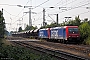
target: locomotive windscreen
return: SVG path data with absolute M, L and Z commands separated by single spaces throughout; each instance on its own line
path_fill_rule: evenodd
M 78 28 L 68 28 L 69 33 L 72 34 L 78 34 Z

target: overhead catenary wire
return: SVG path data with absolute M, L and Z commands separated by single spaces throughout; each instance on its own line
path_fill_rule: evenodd
M 74 4 L 72 5 L 72 7 L 71 7 L 71 12 L 73 10 L 73 8 L 75 8 L 76 11 L 76 8 L 75 7 L 82 8 L 77 6 L 83 5 L 83 2 L 81 1 L 81 3 L 79 1 L 78 4 L 76 4 L 74 5 Z M 34 15 L 35 21 L 38 22 L 38 20 L 41 20 L 42 19 L 42 17 L 40 17 L 42 13 L 40 13 L 40 15 L 38 15 L 39 13 L 37 15 Z M 62 6 L 66 6 L 66 4 L 69 5 L 75 2 L 70 3 L 71 2 L 71 0 L 68 0 L 68 2 L 67 3 L 64 3 L 62 4 L 62 2 L 60 3 L 61 4 L 61 8 Z M 18 18 L 18 20 L 24 17 L 25 15 L 28 15 L 26 14 L 20 17 L 20 18 Z M 55 11 L 58 12 L 58 14 L 62 14 L 62 12 L 61 11 Z M 84 12 L 83 10 L 82 14 L 79 15 L 82 15 L 89 12 Z M 7 11 L 8 14 L 12 16 L 15 16 L 10 13 Z M 55 5 L 55 7 L 58 7 L 59 5 L 58 3 L 57 6 Z M 84 4 L 88 3 L 86 2 L 87 0 L 86 0 Z M 77 14 L 75 13 L 75 16 L 77 16 Z M 37 5 L 38 7 L 35 8 L 41 7 Z M 13 20 L 13 23 L 17 22 L 17 21 L 14 22 Z M 75 0 L 72 0 L 72 1 L 75 1 L 76 2 Z M 67 11 L 70 11 L 67 9 Z M 66 11 L 63 11 L 63 12 L 66 12 Z M 85 5 L 86 7 L 87 5 Z M 72 17 L 74 16 L 72 15 Z M 21 15 L 18 13 L 18 14 Z M 81 4 L 79 5 L 79 4 Z M 48 18 L 46 17 L 46 18 Z M 61 19 L 62 17 L 60 19 Z M 62 0 L 61 0 L 62 1 Z M 89 1 L 89 0 L 88 0 Z M 73 7 L 74 6 L 74 7 Z M 46 10 L 47 11 L 47 10 Z M 51 11 L 51 10 L 50 10 Z M 5 11 L 6 12 L 6 11 Z M 80 12 L 79 12 L 80 13 Z M 38 16 L 39 16 L 39 17 Z M 47 19 L 46 19 L 47 20 Z
M 24 9 L 24 8 L 16 15 L 18 16 L 13 15 L 6 11 L 7 13 L 13 16 L 16 16 L 12 19 L 14 19 L 19 16 Z M 11 24 L 14 24 L 18 21 L 23 17 L 26 15 L 26 14 L 21 17 L 18 17 L 20 18 Z M 1 4 L 3 5 L 14 6 L 19 6 L 17 5 L 13 5 L 5 4 Z M 30 1 L 31 0 L 28 0 L 26 4 L 27 5 Z
M 60 4 L 60 2 L 63 0 L 60 1 L 53 6 L 57 7 L 57 4 Z M 69 4 L 75 2 L 76 0 L 73 1 L 68 3 Z M 42 11 L 38 13 L 36 14 L 38 14 L 42 12 L 44 11 Z M 45 11 L 51 10 L 49 9 Z M 66 3 L 65 1 L 64 5 Z M 45 8 L 47 7 L 42 7 Z M 70 1 L 71 0 L 69 0 L 69 1 Z M 61 5 L 62 5 L 63 4 L 61 4 Z M 49 8 L 49 7 L 48 6 L 48 8 Z
M 65 1 L 63 5 L 63 3 L 59 5 L 62 5 L 57 8 L 64 7 L 67 9 L 68 8 L 75 8 L 73 7 L 66 7 L 65 5 L 68 5 L 77 1 L 79 0 L 75 0 L 71 2 L 69 2 L 70 0 L 67 2 L 67 4 L 66 3 Z M 81 2 L 86 1 L 84 0 Z M 56 7 L 58 6 L 53 5 Z M 80 1 L 79 3 L 81 3 Z M 49 10 L 49 9 L 48 8 L 48 10 Z
M 4 9 L 3 9 L 5 12 L 12 16 L 16 16 L 17 15 L 13 15 Z
M 23 8 L 17 15 L 15 18 L 19 15 L 21 14 L 21 12 L 25 9 Z M 31 0 L 28 0 L 26 4 L 27 5 L 30 1 Z
M 73 9 L 80 8 L 84 6 L 89 5 L 90 3 L 89 4 L 90 1 L 85 1 L 87 2 L 88 2 L 88 3 L 80 5 L 76 7 L 72 7 L 71 9 L 67 10 L 68 11 Z M 65 12 L 67 11 L 62 11 Z M 58 12 L 61 13 L 63 12 Z M 84 8 L 86 8 L 85 6 Z M 82 14 L 84 14 L 83 12 Z M 82 0 L 82 2 L 83 2 L 83 1 Z M 81 3 L 81 2 L 80 1 L 80 3 Z
M 50 0 L 48 0 L 44 2 L 33 8 L 34 9 L 44 4 Z M 23 17 L 22 15 L 21 19 Z M 21 10 L 22 11 L 24 8 Z M 28 3 L 28 2 L 27 1 L 27 3 Z M 18 13 L 18 15 L 19 15 L 19 14 Z M 24 16 L 25 16 L 25 15 L 24 14 Z M 20 18 L 19 17 L 19 19 L 20 19 Z
M 71 15 L 74 16 L 79 15 L 79 16 L 90 12 L 90 11 L 86 11 L 88 12 L 83 12 L 75 15 Z
M 41 6 L 42 5 L 48 2 L 49 0 L 46 1 L 40 4 L 33 8 L 34 9 Z M 44 12 L 42 11 L 36 14 L 41 14 L 39 13 Z M 33 15 L 33 17 L 34 17 L 34 16 Z
M 26 14 L 22 16 L 17 20 L 13 23 L 12 24 L 16 23 L 17 21 L 24 17 L 27 13 Z
M 79 13 L 74 15 L 71 16 L 74 17 L 75 17 L 79 15 L 79 16 L 90 12 L 90 11 L 86 11 L 86 12 Z M 65 17 L 61 18 L 61 19 L 65 19 L 63 18 Z
M 77 14 L 71 16 L 74 17 L 78 16 L 89 13 L 90 11 L 86 11 L 88 12 L 84 12 Z M 60 20 L 65 19 L 63 16 L 62 18 L 58 19 Z
M 35 20 L 34 21 L 40 20 L 42 17 L 41 16 L 43 15 L 41 15 Z
M 60 1 L 53 6 L 57 7 L 55 5 L 59 4 L 62 0 Z M 67 3 L 69 4 L 77 0 L 74 0 L 74 1 Z M 38 14 L 42 12 L 44 11 L 42 11 L 38 13 L 36 14 Z M 66 3 L 65 1 L 64 5 Z M 50 9 L 46 10 L 47 11 Z M 70 1 L 71 0 L 69 0 L 69 1 Z M 61 3 L 61 5 L 62 5 L 62 4 Z
M 74 9 L 74 8 L 79 8 L 80 6 L 79 7 L 65 7 L 65 5 L 68 5 L 72 3 L 75 3 L 77 0 L 74 0 L 74 1 L 70 2 L 69 3 L 67 2 L 67 4 L 64 3 L 64 4 L 60 4 L 60 5 L 64 6 L 66 9 L 68 8 Z M 84 2 L 85 0 L 78 2 L 78 4 L 80 5 L 80 3 Z M 89 1 L 86 1 L 86 2 L 89 2 Z M 65 12 L 64 10 L 63 12 Z M 73 4 L 76 5 L 76 4 Z M 65 4 L 65 5 L 64 4 Z M 85 8 L 85 7 L 84 7 Z M 69 9 L 70 10 L 70 9 Z M 67 11 L 68 11 L 68 10 Z
M 18 5 L 14 5 L 6 4 L 0 4 L 1 5 L 12 6 L 16 6 Z
M 74 6 L 73 9 L 75 8 Z M 65 12 L 64 10 L 63 12 Z M 80 5 L 79 4 L 79 6 L 80 6 Z M 79 8 L 79 7 L 78 6 L 78 8 Z M 68 11 L 69 11 L 69 10 L 68 9 Z M 60 12 L 59 11 L 59 13 L 60 13 Z
M 68 2 L 72 0 L 68 0 L 68 2 L 67 1 L 63 2 L 62 0 L 56 3 L 56 4 L 54 5 L 55 7 L 59 5 L 62 5 L 68 3 L 69 4 Z M 60 4 L 60 2 L 63 2 L 63 3 Z M 75 2 L 73 1 L 73 2 Z M 72 3 L 72 2 L 71 3 Z
M 38 5 L 31 9 L 33 9 L 37 8 L 44 4 L 48 2 L 49 0 L 46 1 Z M 42 11 L 38 13 L 36 14 L 38 14 L 42 12 Z
M 40 4 L 33 8 L 34 9 L 41 6 L 42 5 L 48 2 L 49 0 L 46 1 Z
M 90 4 L 90 1 L 88 1 L 88 3 L 81 5 L 74 7 L 71 8 L 71 9 L 64 11 L 63 12 L 69 11 L 73 9 L 79 8 Z M 62 13 L 62 12 L 58 12 L 61 13 Z
M 74 0 L 72 1 L 70 0 L 66 3 L 68 4 L 65 3 L 60 5 L 68 5 L 72 3 L 77 1 L 78 0 Z M 81 7 L 81 6 L 77 7 L 72 7 L 73 9 Z M 80 1 L 79 3 L 83 2 L 84 1 Z M 67 11 L 62 11 L 65 12 Z M 58 2 L 57 4 L 59 4 Z M 69 2 L 70 1 L 72 2 Z M 49 9 L 48 8 L 48 10 L 49 10 Z M 70 10 L 70 9 L 69 8 L 69 10 Z M 46 11 L 47 11 L 47 10 L 46 9 Z
M 55 5 L 60 3 L 62 0 L 60 1 L 54 5 L 55 7 Z M 41 7 L 43 8 L 50 8 L 48 7 Z M 38 14 L 42 12 L 44 11 L 42 11 L 38 13 L 36 14 Z M 38 7 L 39 7 L 39 6 L 38 5 Z M 50 9 L 48 9 L 48 10 L 49 10 Z M 47 11 L 47 10 L 46 9 L 46 11 Z
M 36 6 L 36 7 L 34 7 L 33 9 L 37 8 L 38 7 L 46 3 L 46 2 L 48 2 L 49 0 L 48 0 Z M 23 18 L 23 16 L 21 18 Z M 25 15 L 24 15 L 25 16 Z M 19 19 L 20 19 L 20 18 Z
M 14 24 L 15 23 L 26 15 L 27 13 L 26 14 L 22 16 L 19 18 L 18 19 L 18 20 L 17 20 L 13 23 L 11 24 Z M 21 14 L 21 12 L 25 9 L 23 8 L 17 15 L 14 19 L 19 15 Z M 30 1 L 31 0 L 28 0 L 26 4 L 27 5 Z
M 61 2 L 63 1 L 61 0 L 54 5 L 55 6 L 56 6 Z
M 57 3 L 55 5 L 60 3 L 62 0 Z M 38 13 L 36 14 L 38 14 L 42 12 L 44 11 L 42 11 Z M 45 1 L 48 2 L 48 1 L 49 0 Z M 42 7 L 45 8 L 46 8 L 46 7 Z M 47 9 L 48 8 L 50 7 L 47 7 Z M 74 1 L 73 0 L 73 2 L 74 2 Z M 39 5 L 38 6 L 39 8 Z M 49 10 L 50 9 L 48 9 L 48 10 Z M 47 10 L 46 9 L 46 11 L 47 11 Z

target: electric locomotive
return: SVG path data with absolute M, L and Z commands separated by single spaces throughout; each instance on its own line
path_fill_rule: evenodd
M 65 43 L 71 41 L 78 42 L 80 37 L 80 32 L 79 34 L 78 26 L 65 26 L 61 27 L 56 27 L 52 28 L 40 29 L 39 32 L 39 38 L 44 38 L 45 40 L 45 38 L 49 40 L 51 39 L 54 40 L 58 40 Z

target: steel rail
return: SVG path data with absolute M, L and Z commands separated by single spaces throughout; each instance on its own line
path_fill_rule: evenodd
M 38 46 L 34 46 L 27 43 L 21 42 L 13 42 L 19 45 L 24 46 L 28 48 L 30 48 L 40 52 L 48 54 L 57 58 L 63 59 L 66 60 L 90 60 L 87 58 L 83 57 L 72 54 L 65 52 L 57 50 L 55 50 L 51 49 Z

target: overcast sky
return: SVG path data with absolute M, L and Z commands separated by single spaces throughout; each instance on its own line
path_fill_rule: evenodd
M 88 9 L 86 9 L 86 7 L 90 7 L 90 0 L 0 0 L 0 11 L 3 7 L 3 12 L 6 24 L 6 29 L 9 31 L 15 31 L 17 30 L 19 26 L 22 26 L 23 30 L 28 23 L 29 25 L 29 14 L 27 13 L 27 14 L 23 12 L 28 12 L 30 10 L 27 8 L 22 7 L 18 7 L 17 5 L 28 6 L 32 6 L 33 9 L 31 11 L 36 13 L 38 14 L 32 14 L 32 22 L 33 26 L 36 26 L 40 27 L 43 21 L 43 9 L 44 7 L 46 11 L 45 14 L 46 12 L 45 16 L 46 22 L 49 24 L 55 21 L 56 21 L 56 15 L 54 14 L 59 14 L 59 23 L 61 23 L 66 20 L 65 19 L 64 17 L 73 17 L 70 19 L 74 19 L 76 15 L 77 16 L 79 15 L 81 20 L 85 19 L 83 18 L 88 18 L 90 21 L 90 8 Z M 48 7 L 53 7 L 52 6 L 56 8 L 50 8 Z M 63 8 L 63 7 L 67 7 L 68 8 Z M 61 7 L 60 9 L 58 8 Z M 23 25 L 19 25 L 20 24 L 21 24 Z

